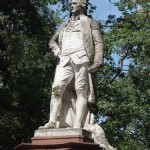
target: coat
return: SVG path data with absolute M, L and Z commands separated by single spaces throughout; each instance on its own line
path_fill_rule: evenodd
M 99 23 L 95 20 L 84 15 L 81 15 L 80 18 L 81 27 L 81 31 L 83 39 L 83 43 L 86 51 L 87 56 L 90 62 L 90 66 L 94 65 L 95 64 L 99 64 L 97 65 L 103 64 L 104 59 L 103 58 L 104 53 L 103 51 L 104 43 L 103 45 L 102 35 L 100 29 Z M 70 20 L 69 18 L 69 20 L 63 23 L 55 34 L 51 39 L 49 43 L 49 46 L 52 50 L 55 56 L 58 56 L 60 52 L 61 54 L 62 41 L 64 29 L 67 25 Z M 96 73 L 90 74 L 89 72 L 89 93 L 88 102 L 95 102 L 96 92 Z
M 104 43 L 103 45 L 102 35 L 100 30 L 99 23 L 97 21 L 90 18 L 84 15 L 82 15 L 80 16 L 81 26 L 81 31 L 82 33 L 84 46 L 91 65 L 94 63 L 103 64 L 103 51 Z M 49 47 L 52 48 L 52 52 L 53 51 L 55 56 L 57 56 L 61 51 L 62 41 L 64 28 L 65 28 L 70 20 L 66 21 L 68 22 L 64 22 L 52 38 L 49 43 Z

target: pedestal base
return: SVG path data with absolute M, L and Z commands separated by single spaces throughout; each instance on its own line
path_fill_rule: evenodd
M 23 143 L 19 145 L 14 149 L 19 150 L 40 150 L 46 150 L 44 149 L 51 150 L 90 150 L 101 150 L 101 149 L 98 144 L 95 144 L 92 138 L 92 133 L 83 129 L 38 129 L 40 130 L 36 130 L 33 138 L 31 144 L 29 143 Z
M 36 144 L 29 144 L 23 143 L 21 144 L 14 149 L 18 150 L 103 150 L 98 146 L 100 145 L 92 143 L 80 142 L 76 142 L 76 143 L 71 142 L 69 143 L 53 144 L 40 145 Z
M 40 129 L 35 131 L 34 136 L 32 139 L 32 143 L 35 144 L 52 144 L 56 143 L 73 142 L 87 142 L 94 143 L 93 139 L 92 138 L 92 133 L 86 130 L 82 129 Z

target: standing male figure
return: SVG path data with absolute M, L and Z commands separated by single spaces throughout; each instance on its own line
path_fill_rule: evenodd
M 63 95 L 69 84 L 73 82 L 75 89 L 76 96 L 75 111 L 75 117 L 73 123 L 70 127 L 77 128 L 82 128 L 82 121 L 84 117 L 89 97 L 89 83 L 91 79 L 89 78 L 89 74 L 93 75 L 92 74 L 97 71 L 99 67 L 103 65 L 103 41 L 98 22 L 86 16 L 87 4 L 87 0 L 72 0 L 71 5 L 71 16 L 67 22 L 62 25 L 50 41 L 49 45 L 53 52 L 55 56 L 59 57 L 60 60 L 57 66 L 54 81 L 52 88 L 52 96 L 50 110 L 50 119 L 48 123 L 43 126 L 43 128 L 56 128 L 56 124 L 57 120 L 60 110 L 63 105 Z

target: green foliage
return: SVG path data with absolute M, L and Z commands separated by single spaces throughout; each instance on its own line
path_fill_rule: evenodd
M 59 17 L 54 14 L 54 11 L 48 8 L 48 2 L 44 1 L 37 1 L 21 0 L 11 1 L 8 0 L 1 2 L 1 14 L 0 18 L 1 22 L 1 35 L 0 39 L 1 43 L 0 56 L 0 120 L 0 145 L 4 149 L 11 149 L 22 141 L 22 140 L 27 141 L 33 136 L 33 131 L 36 129 L 46 121 L 48 120 L 49 105 L 51 86 L 53 79 L 54 74 L 54 70 L 56 63 L 55 59 L 52 53 L 48 47 L 48 43 L 50 38 L 54 33 L 56 26 L 60 21 Z
M 150 58 L 150 53 L 149 49 L 150 45 L 150 32 L 149 21 L 150 17 L 148 4 L 147 1 L 136 1 L 138 2 L 133 4 L 133 1 L 126 1 L 122 0 L 116 4 L 122 13 L 122 16 L 116 19 L 115 16 L 109 16 L 108 19 L 104 25 L 104 27 L 109 27 L 104 35 L 105 45 L 106 43 L 105 55 L 106 63 L 103 69 L 99 74 L 99 101 L 96 103 L 100 110 L 97 116 L 105 116 L 106 119 L 102 122 L 102 125 L 110 142 L 114 145 L 120 150 L 127 150 L 131 149 L 142 150 L 148 150 L 150 147 L 149 141 L 150 141 L 150 99 Z M 115 57 L 112 55 L 115 54 Z

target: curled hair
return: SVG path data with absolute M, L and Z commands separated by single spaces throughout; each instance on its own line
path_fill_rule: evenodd
M 88 0 L 79 0 L 82 6 L 83 7 L 87 7 Z

